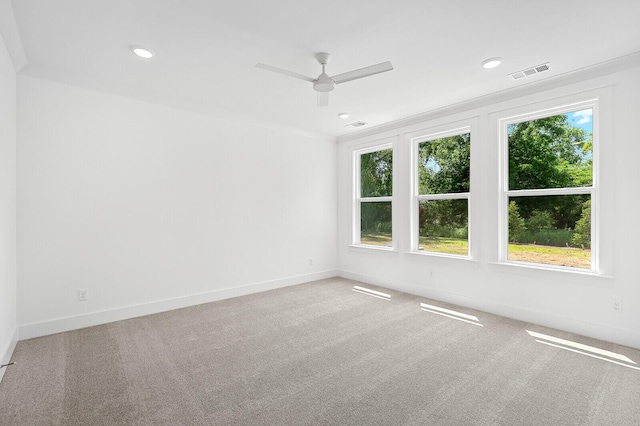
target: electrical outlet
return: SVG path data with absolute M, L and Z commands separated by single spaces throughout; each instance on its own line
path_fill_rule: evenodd
M 314 264 L 314 260 L 313 258 L 309 258 L 309 266 L 313 266 Z
M 80 301 L 84 301 L 88 300 L 88 289 L 79 289 L 78 292 L 78 300 Z
M 611 307 L 612 311 L 617 312 L 622 312 L 622 301 L 618 300 L 613 300 Z

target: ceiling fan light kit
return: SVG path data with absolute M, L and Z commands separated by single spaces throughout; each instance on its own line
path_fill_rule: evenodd
M 325 67 L 328 62 L 330 57 L 329 53 L 322 52 L 315 55 L 315 58 L 322 67 L 322 73 L 316 78 L 309 77 L 301 74 L 260 63 L 256 64 L 256 67 L 314 83 L 312 88 L 318 93 L 317 106 L 322 107 L 328 105 L 328 93 L 335 89 L 335 85 L 384 72 L 393 70 L 393 66 L 389 61 L 367 67 L 352 71 L 336 75 L 332 77 L 325 72 Z

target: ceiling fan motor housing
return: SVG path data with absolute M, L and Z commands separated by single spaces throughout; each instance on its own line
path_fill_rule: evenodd
M 321 92 L 329 92 L 335 89 L 335 82 L 327 74 L 323 72 L 313 83 L 314 90 Z

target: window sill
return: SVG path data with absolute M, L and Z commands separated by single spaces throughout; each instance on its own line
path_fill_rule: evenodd
M 397 254 L 399 252 L 391 247 L 376 246 L 370 245 L 349 245 L 348 247 L 350 251 L 366 253 L 393 253 Z
M 474 262 L 478 262 L 469 256 L 452 254 L 433 252 L 419 250 L 421 251 L 412 251 L 405 253 L 412 256 L 423 257 L 434 257 L 459 260 Z
M 559 279 L 565 281 L 573 281 L 583 283 L 587 282 L 595 284 L 608 286 L 613 284 L 614 277 L 610 275 L 605 275 L 593 270 L 582 270 L 577 268 L 563 267 L 557 267 L 547 266 L 540 264 L 531 264 L 515 262 L 489 262 L 491 266 L 504 271 L 518 272 L 529 275 L 532 274 L 538 274 L 546 278 L 553 279 Z

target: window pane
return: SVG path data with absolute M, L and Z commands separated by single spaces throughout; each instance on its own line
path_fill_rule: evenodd
M 361 188 L 361 197 L 369 197 L 392 196 L 392 182 L 393 150 L 388 149 L 365 154 L 361 154 L 360 158 Z
M 455 199 L 453 200 L 435 200 L 421 201 L 419 204 L 419 250 L 443 253 L 463 255 L 468 255 L 468 199 Z
M 361 205 L 361 244 L 392 247 L 392 206 L 391 202 L 363 202 Z
M 425 142 L 419 144 L 419 188 L 420 194 L 440 194 L 469 192 L 470 183 L 470 133 L 442 138 Z
M 509 233 L 508 256 L 509 260 L 591 269 L 591 206 L 590 195 L 565 195 L 561 196 L 513 197 L 509 199 L 508 213 Z
M 564 114 L 512 124 L 508 125 L 509 175 L 509 190 L 580 187 L 592 186 L 592 158 L 593 152 L 592 129 L 592 108 Z

